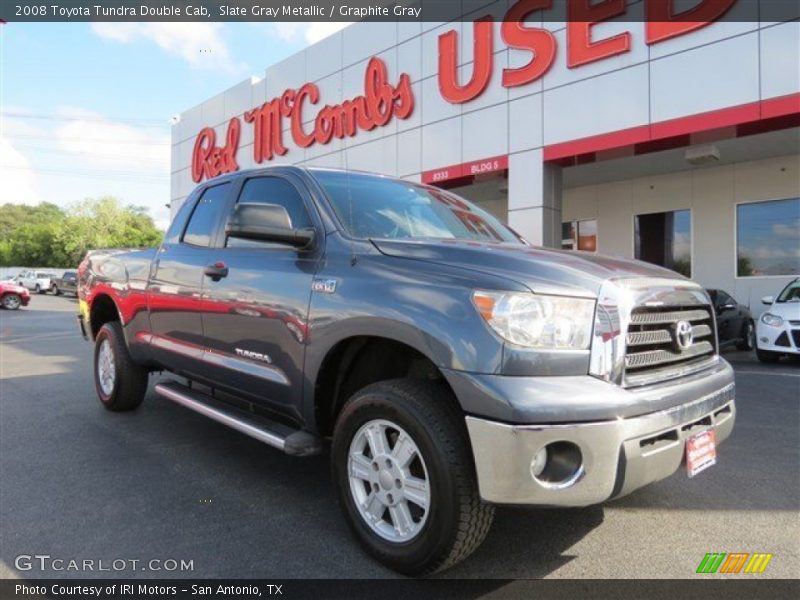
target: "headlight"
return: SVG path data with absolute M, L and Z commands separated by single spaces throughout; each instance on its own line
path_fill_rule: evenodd
M 595 300 L 590 299 L 540 295 L 531 293 L 475 291 L 473 295 L 473 302 L 478 311 L 495 332 L 506 341 L 522 346 L 539 348 L 580 350 L 589 348 L 594 317 Z
M 780 327 L 783 325 L 783 321 L 782 317 L 766 312 L 760 317 L 761 322 L 767 325 L 775 327 Z

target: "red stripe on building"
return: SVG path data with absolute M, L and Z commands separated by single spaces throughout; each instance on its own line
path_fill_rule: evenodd
M 769 118 L 800 114 L 800 93 L 762 100 L 761 105 L 761 118 L 765 119 Z
M 670 120 L 579 139 L 546 146 L 543 153 L 545 161 L 555 161 L 601 151 L 657 141 L 684 135 L 746 124 L 777 117 L 800 115 L 800 94 L 788 95 Z
M 473 177 L 480 174 L 497 172 L 506 170 L 508 167 L 508 155 L 502 155 L 469 162 L 428 171 L 422 173 L 422 182 L 430 184 L 445 181 L 451 181 L 456 179 Z

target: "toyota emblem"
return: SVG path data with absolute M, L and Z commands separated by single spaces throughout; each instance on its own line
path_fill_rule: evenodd
M 674 327 L 674 332 L 675 342 L 679 350 L 685 350 L 691 346 L 693 341 L 693 329 L 691 323 L 682 319 L 676 323 Z

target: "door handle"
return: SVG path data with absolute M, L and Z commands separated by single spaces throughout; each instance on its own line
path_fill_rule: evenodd
M 224 262 L 220 261 L 215 262 L 215 263 L 208 265 L 204 268 L 204 275 L 208 276 L 214 281 L 218 281 L 228 275 L 228 269 Z

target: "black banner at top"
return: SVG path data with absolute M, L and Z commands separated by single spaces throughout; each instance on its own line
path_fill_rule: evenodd
M 796 0 L 517 0 L 365 0 L 0 0 L 0 21 L 14 22 L 149 21 L 257 21 L 266 22 L 341 21 L 387 21 L 426 22 L 471 21 L 489 14 L 496 20 L 519 20 L 513 15 L 524 14 L 524 20 L 534 26 L 538 23 L 560 23 L 568 21 L 597 22 L 610 19 L 620 21 L 671 21 L 692 22 L 722 19 L 735 22 L 776 22 L 800 19 L 800 3 Z

